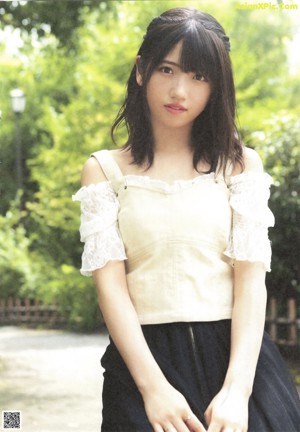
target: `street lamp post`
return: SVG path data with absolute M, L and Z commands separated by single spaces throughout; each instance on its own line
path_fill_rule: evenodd
M 21 115 L 24 111 L 26 103 L 26 99 L 24 94 L 22 90 L 18 89 L 13 89 L 10 93 L 12 110 L 15 113 L 16 129 L 15 135 L 16 139 L 16 172 L 17 186 L 18 190 L 23 189 L 23 179 L 22 158 L 22 145 L 20 125 L 20 119 Z

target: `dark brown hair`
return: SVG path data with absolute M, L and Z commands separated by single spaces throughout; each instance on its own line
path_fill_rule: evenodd
M 128 139 L 123 148 L 131 150 L 133 162 L 139 165 L 146 163 L 151 166 L 154 157 L 153 146 L 153 136 L 149 108 L 147 103 L 146 92 L 147 84 L 153 72 L 177 43 L 182 42 L 180 65 L 183 71 L 201 73 L 208 79 L 212 87 L 212 93 L 209 101 L 204 111 L 195 119 L 192 130 L 192 140 L 191 144 L 194 154 L 193 162 L 196 170 L 199 160 L 207 162 L 210 166 L 209 172 L 215 172 L 220 165 L 225 169 L 227 162 L 238 163 L 243 167 L 242 152 L 242 146 L 235 123 L 235 111 L 236 107 L 233 74 L 229 55 L 230 45 L 229 40 L 222 27 L 211 15 L 195 9 L 187 8 L 174 8 L 153 19 L 148 27 L 138 54 L 141 58 L 139 65 L 143 80 L 143 85 L 139 86 L 136 81 L 136 64 L 132 70 L 127 85 L 127 95 L 112 127 L 111 132 L 114 142 L 117 128 L 124 124 L 128 132 Z

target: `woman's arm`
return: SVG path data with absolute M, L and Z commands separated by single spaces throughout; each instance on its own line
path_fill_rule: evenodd
M 148 418 L 155 432 L 162 432 L 173 427 L 179 432 L 187 432 L 191 430 L 198 432 L 203 432 L 204 429 L 198 419 L 194 416 L 189 421 L 189 429 L 184 420 L 188 418 L 192 413 L 184 397 L 169 384 L 155 360 L 146 342 L 135 310 L 129 295 L 127 286 L 124 262 L 120 261 L 110 261 L 104 267 L 93 272 L 93 277 L 97 291 L 99 304 L 101 310 L 109 332 L 119 352 L 127 366 L 143 398 Z M 92 158 L 87 161 L 82 172 L 82 185 L 86 185 L 106 180 L 106 179 L 97 162 Z
M 246 432 L 248 428 L 248 403 L 252 390 L 254 378 L 264 330 L 266 303 L 265 268 L 261 262 L 235 261 L 234 270 L 234 298 L 232 318 L 231 341 L 230 360 L 225 380 L 222 389 L 213 400 L 206 411 L 206 418 L 209 425 L 208 432 L 220 432 L 224 430 L 233 430 L 237 432 Z M 250 171 L 262 172 L 262 163 L 255 152 L 247 150 L 245 161 L 245 172 Z
M 231 343 L 230 361 L 225 380 L 221 390 L 211 403 L 206 412 L 206 418 L 209 425 L 208 432 L 221 432 L 226 427 L 237 432 L 246 432 L 248 429 L 248 403 L 251 393 L 263 334 L 265 318 L 266 299 L 265 278 L 265 271 L 262 264 L 258 263 L 240 262 L 236 262 L 234 273 L 234 304 L 232 318 Z
M 264 329 L 266 306 L 265 270 L 263 264 L 259 263 L 240 262 L 236 262 L 234 273 L 234 303 L 232 319 L 231 348 L 230 361 L 224 385 L 229 388 L 233 386 L 237 387 L 244 393 L 246 397 L 251 397 L 252 389 Z

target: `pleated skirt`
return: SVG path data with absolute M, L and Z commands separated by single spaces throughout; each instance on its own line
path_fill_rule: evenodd
M 194 413 L 206 427 L 204 412 L 211 401 L 222 387 L 229 362 L 231 323 L 230 319 L 213 322 L 187 323 L 177 323 L 142 326 L 144 335 L 153 355 L 169 382 L 184 395 Z M 265 332 L 263 339 L 256 372 L 252 394 L 249 401 L 249 419 L 248 432 L 300 432 L 300 406 L 299 397 L 285 364 L 277 348 Z M 152 428 L 146 416 L 142 398 L 127 368 L 111 340 L 101 361 L 104 372 L 102 424 L 101 432 L 152 432 Z

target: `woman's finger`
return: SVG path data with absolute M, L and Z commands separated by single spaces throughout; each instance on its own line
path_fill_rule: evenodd
M 206 432 L 206 430 L 202 424 L 196 416 L 192 413 L 188 414 L 190 415 L 187 415 L 173 424 L 177 432 Z
M 209 425 L 211 421 L 212 413 L 212 404 L 210 404 L 206 410 L 204 414 L 205 419 L 207 424 Z
M 220 424 L 221 423 L 219 423 L 212 421 L 210 424 L 208 429 L 207 432 L 223 432 L 224 429 L 223 428 Z
M 197 415 L 192 414 L 188 416 L 185 420 L 185 422 L 191 432 L 206 432 L 206 430 L 204 426 L 196 416 Z
M 168 425 L 165 427 L 163 427 L 164 432 L 177 432 L 177 429 L 171 424 L 169 425 Z
M 161 425 L 157 424 L 154 424 L 153 427 L 153 431 L 156 432 L 165 432 Z

